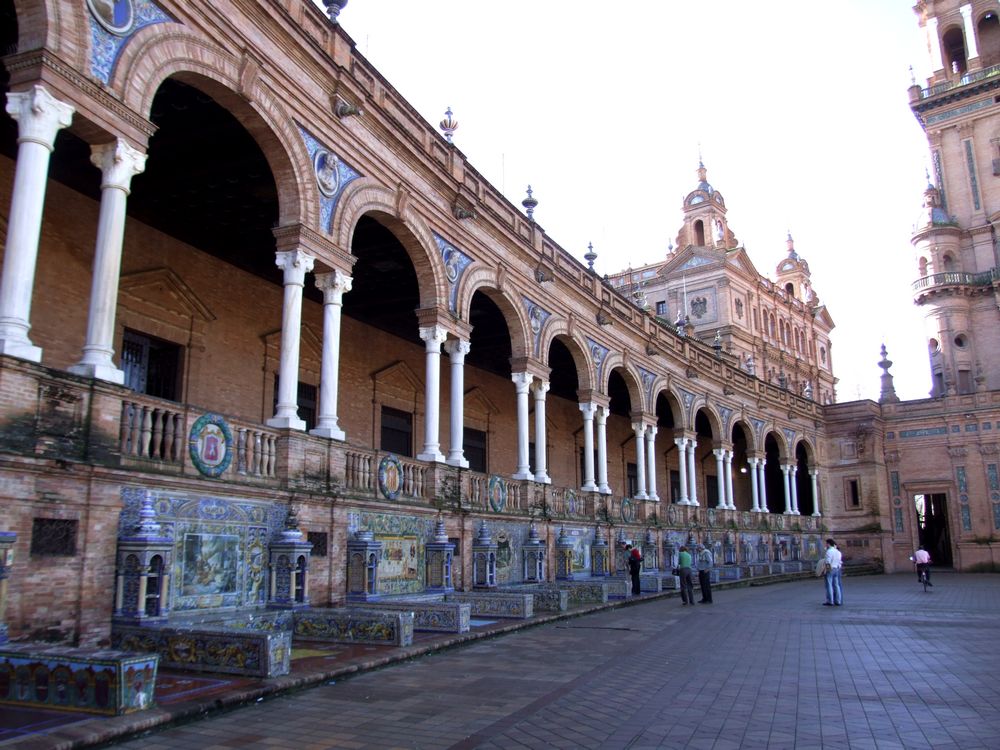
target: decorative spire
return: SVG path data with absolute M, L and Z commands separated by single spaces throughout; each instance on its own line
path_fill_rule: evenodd
M 281 533 L 281 539 L 284 541 L 294 541 L 301 540 L 303 535 L 299 528 L 297 512 L 294 506 L 290 505 L 285 519 L 284 528 Z
M 588 252 L 584 256 L 585 260 L 587 261 L 589 270 L 594 271 L 594 263 L 597 257 L 597 253 L 594 251 L 592 243 L 588 243 Z
M 443 519 L 439 516 L 436 522 L 434 537 L 434 543 L 448 543 L 448 537 L 445 525 Z
M 533 213 L 538 204 L 538 200 L 533 197 L 532 193 L 532 189 L 530 185 L 527 186 L 527 197 L 522 202 L 527 214 L 527 217 L 530 222 L 534 223 Z
M 881 387 L 879 399 L 879 403 L 895 403 L 899 401 L 894 389 L 893 378 L 888 369 L 894 364 L 887 357 L 887 351 L 884 342 L 881 347 L 881 359 L 877 365 L 884 371 L 881 377 Z
M 334 24 L 338 24 L 338 17 L 343 8 L 347 6 L 349 0 L 323 0 L 323 2 L 326 7 L 327 13 L 331 22 Z
M 156 520 L 156 512 L 154 506 L 154 497 L 152 491 L 147 490 L 143 493 L 136 532 L 136 537 L 154 538 L 159 537 L 161 533 L 161 529 L 160 525 Z
M 452 143 L 454 132 L 458 129 L 459 125 L 458 121 L 453 116 L 453 112 L 449 106 L 446 110 L 444 119 L 438 124 L 443 133 L 448 143 Z
M 483 519 L 476 540 L 477 544 L 484 546 L 488 546 L 492 544 L 492 538 L 484 520 Z
M 788 254 L 788 258 L 797 260 L 799 257 L 795 249 L 794 244 L 794 240 L 789 230 L 787 230 L 787 239 L 786 241 Z

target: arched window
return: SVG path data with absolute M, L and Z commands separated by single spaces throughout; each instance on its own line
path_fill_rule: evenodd
M 820 356 L 821 362 L 824 366 L 827 362 L 827 353 L 825 347 L 821 346 L 820 349 Z
M 705 231 L 703 222 L 701 220 L 697 220 L 694 224 L 695 240 L 695 246 L 705 246 Z
M 790 282 L 785 285 L 785 290 L 789 297 L 794 297 L 794 285 Z
M 955 74 L 963 74 L 967 71 L 966 49 L 963 32 L 960 26 L 953 26 L 946 31 L 942 38 L 942 50 L 948 72 Z
M 942 264 L 944 272 L 952 272 L 956 270 L 954 258 L 949 254 L 946 253 L 942 258 Z
M 769 321 L 770 335 L 772 339 L 776 338 L 776 321 L 775 316 L 771 313 Z
M 919 274 L 921 278 L 925 277 L 929 274 L 927 272 L 928 262 L 925 257 L 920 257 L 918 261 L 918 266 Z
M 984 67 L 990 67 L 1000 63 L 1000 18 L 996 12 L 988 11 L 980 20 L 977 28 L 978 46 L 981 62 Z

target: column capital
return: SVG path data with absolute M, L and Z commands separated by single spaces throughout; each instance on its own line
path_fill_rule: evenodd
M 789 474 L 792 467 L 791 464 L 780 464 L 779 466 L 783 474 Z
M 75 110 L 72 105 L 56 100 L 42 85 L 35 85 L 31 89 L 20 92 L 8 92 L 7 97 L 6 111 L 18 124 L 18 143 L 34 141 L 52 152 L 57 131 L 70 125 Z
M 760 459 L 759 459 L 755 457 L 748 457 L 747 462 L 751 467 L 755 467 L 757 466 Z
M 471 348 L 471 342 L 458 339 L 448 339 L 444 344 L 444 349 L 450 356 L 453 362 L 464 363 L 464 358 L 469 352 Z
M 339 270 L 333 271 L 316 274 L 314 278 L 314 283 L 317 289 L 323 291 L 324 295 L 324 304 L 341 304 L 343 294 L 352 290 L 353 278 L 347 274 Z
M 448 333 L 444 327 L 439 325 L 418 328 L 420 338 L 424 341 L 428 352 L 440 351 L 440 346 L 446 341 Z
M 102 171 L 101 189 L 109 187 L 119 189 L 129 194 L 131 178 L 145 170 L 146 154 L 133 147 L 123 139 L 119 138 L 109 142 L 91 146 L 91 163 Z
M 819 469 L 817 468 L 809 468 L 808 470 L 808 474 L 812 477 L 818 477 L 819 473 Z
M 546 393 L 550 390 L 551 384 L 549 381 L 536 379 L 531 383 L 531 390 L 535 398 L 538 399 L 544 398 Z
M 647 424 L 646 429 L 647 435 L 654 438 L 657 434 L 658 430 L 657 426 L 654 424 Z
M 598 404 L 594 404 L 595 407 L 594 418 L 598 425 L 605 425 L 610 411 L 606 405 Z
M 598 407 L 598 405 L 592 402 L 587 402 L 585 403 L 580 403 L 579 408 L 583 415 L 585 420 L 590 420 L 594 418 L 594 414 Z
M 716 448 L 712 450 L 713 455 L 720 459 L 724 459 L 726 454 L 726 450 L 721 448 Z
M 646 425 L 642 421 L 632 422 L 632 428 L 637 438 L 642 438 L 645 433 Z
M 686 446 L 688 441 L 688 437 L 675 437 L 674 440 L 675 445 L 676 445 L 683 450 Z
M 276 266 L 284 271 L 283 284 L 288 285 L 304 286 L 305 274 L 312 270 L 315 258 L 299 250 L 276 251 Z

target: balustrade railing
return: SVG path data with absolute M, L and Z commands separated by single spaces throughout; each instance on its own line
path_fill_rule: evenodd
M 930 275 L 913 282 L 912 287 L 915 292 L 934 286 L 958 285 L 971 286 L 988 286 L 1000 278 L 1000 268 L 995 267 L 987 271 L 977 273 L 959 272 L 943 272 Z
M 348 490 L 356 492 L 375 494 L 379 491 L 378 480 L 379 464 L 385 454 L 362 449 L 351 448 L 346 451 L 345 460 L 345 483 Z M 397 456 L 401 469 L 399 494 L 404 497 L 419 499 L 424 497 L 428 468 L 425 464 Z
M 920 98 L 925 99 L 965 85 L 987 79 L 1000 74 L 1000 65 L 996 65 L 980 70 L 971 72 L 964 75 L 959 79 L 955 81 L 948 81 L 929 87 L 921 89 Z
M 181 468 L 185 463 L 189 425 L 189 409 L 174 403 L 134 393 L 130 398 L 122 401 L 120 423 L 119 448 L 121 456 L 156 461 Z M 222 476 L 242 476 L 273 479 L 276 475 L 278 433 L 256 425 L 229 420 L 233 441 L 233 459 Z

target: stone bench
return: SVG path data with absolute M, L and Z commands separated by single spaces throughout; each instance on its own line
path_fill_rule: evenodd
M 471 605 L 467 603 L 453 602 L 437 602 L 413 600 L 384 600 L 376 602 L 367 602 L 359 608 L 368 609 L 409 612 L 413 613 L 413 630 L 420 631 L 463 633 L 470 631 Z
M 244 623 L 205 622 L 188 626 L 142 626 L 115 624 L 112 630 L 112 645 L 117 648 L 158 654 L 163 667 L 189 671 L 225 673 L 259 677 L 270 677 L 287 674 L 290 670 L 291 632 L 282 628 L 268 629 L 266 625 L 274 620 L 257 619 L 258 628 Z
M 7 643 L 0 646 L 0 703 L 27 708 L 45 708 L 76 711 L 106 715 L 118 715 L 136 712 L 152 706 L 158 663 L 157 653 L 138 653 L 115 650 L 79 648 L 38 643 Z
M 728 581 L 739 580 L 741 577 L 741 571 L 740 567 L 733 565 L 728 565 L 717 569 L 720 581 Z
M 521 619 L 527 619 L 533 616 L 534 599 L 533 594 L 494 591 L 458 592 L 446 594 L 445 602 L 462 602 L 471 604 L 471 613 L 473 617 L 487 617 Z
M 615 577 L 610 577 L 603 580 L 607 588 L 609 598 L 624 599 L 631 597 L 631 583 L 630 579 Z
M 295 610 L 294 615 L 294 637 L 303 639 L 342 643 L 358 643 L 394 646 L 412 646 L 415 619 L 413 611 L 409 608 L 405 611 L 377 610 L 366 605 L 357 607 Z
M 533 611 L 542 612 L 563 612 L 569 609 L 569 594 L 566 590 L 545 585 L 533 584 L 528 584 L 522 587 L 503 587 L 497 590 L 506 593 L 530 593 L 533 598 Z
M 569 607 L 578 607 L 593 604 L 607 604 L 609 593 L 608 583 L 604 581 L 558 581 L 551 585 L 568 592 Z

